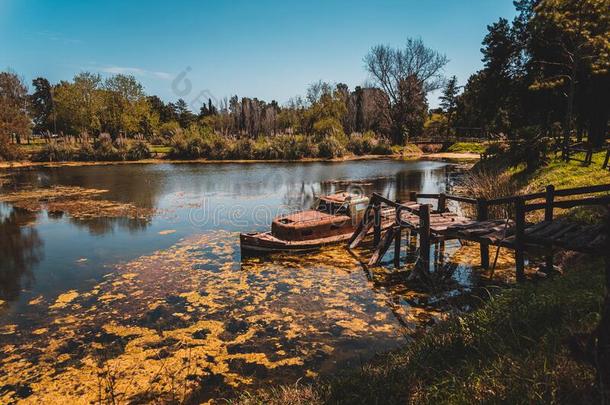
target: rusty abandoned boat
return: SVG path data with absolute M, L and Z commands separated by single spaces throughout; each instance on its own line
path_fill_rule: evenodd
M 352 235 L 364 215 L 369 202 L 368 197 L 342 192 L 335 194 L 319 197 L 311 209 L 277 217 L 273 220 L 270 232 L 250 233 L 240 233 L 240 242 L 242 251 L 249 253 L 267 253 L 284 251 L 301 252 L 316 250 L 326 245 L 347 241 Z M 387 214 L 382 216 L 382 229 L 392 225 L 393 215 Z

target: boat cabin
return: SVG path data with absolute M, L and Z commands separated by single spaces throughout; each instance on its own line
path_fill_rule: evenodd
M 288 241 L 297 241 L 310 240 L 342 235 L 353 232 L 355 228 L 362 218 L 369 201 L 367 197 L 358 196 L 344 192 L 321 197 L 316 201 L 312 209 L 279 217 L 272 221 L 272 235 L 277 238 Z

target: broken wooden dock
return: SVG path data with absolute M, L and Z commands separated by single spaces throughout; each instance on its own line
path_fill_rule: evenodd
M 575 221 L 565 217 L 554 217 L 554 210 L 593 205 L 610 207 L 610 184 L 602 185 L 556 190 L 553 185 L 547 186 L 544 192 L 510 196 L 494 199 L 472 198 L 441 193 L 437 194 L 410 193 L 410 201 L 402 203 L 393 201 L 378 194 L 373 194 L 364 216 L 349 242 L 350 250 L 359 245 L 370 230 L 374 229 L 374 251 L 367 264 L 379 265 L 390 246 L 394 243 L 394 265 L 399 268 L 403 230 L 407 229 L 408 239 L 413 235 L 419 236 L 419 264 L 429 270 L 431 244 L 453 239 L 465 240 L 480 243 L 481 267 L 489 268 L 489 245 L 501 246 L 515 251 L 517 280 L 524 280 L 524 253 L 531 248 L 546 250 L 546 267 L 551 269 L 553 265 L 553 250 L 561 249 L 595 254 L 606 250 L 610 241 L 608 234 L 610 230 L 606 222 L 589 224 Z M 447 201 L 473 205 L 476 210 L 476 218 L 470 218 L 462 214 L 451 212 L 447 209 Z M 498 205 L 511 206 L 515 213 L 514 218 L 494 219 L 489 218 L 489 208 Z M 394 209 L 395 224 L 382 233 L 379 217 L 389 209 Z M 537 222 L 528 222 L 526 218 L 529 212 L 544 210 L 544 220 Z M 419 203 L 420 199 L 432 199 L 436 204 Z

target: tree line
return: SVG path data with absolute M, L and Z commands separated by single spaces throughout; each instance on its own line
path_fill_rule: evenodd
M 518 13 L 512 22 L 502 18 L 487 27 L 488 32 L 483 41 L 482 49 L 484 68 L 472 75 L 468 80 L 460 96 L 447 98 L 455 100 L 447 110 L 454 114 L 455 125 L 459 127 L 484 127 L 495 133 L 503 133 L 513 137 L 523 137 L 532 134 L 562 135 L 566 137 L 576 135 L 581 140 L 586 133 L 592 146 L 602 146 L 607 134 L 610 104 L 610 0 L 516 0 L 514 4 Z
M 375 45 L 364 58 L 365 68 L 370 77 L 369 84 L 351 89 L 343 83 L 332 84 L 320 81 L 309 86 L 304 97 L 296 96 L 281 106 L 277 101 L 235 96 L 214 102 L 210 98 L 194 112 L 183 99 L 167 103 L 155 95 L 147 95 L 135 77 L 121 74 L 105 78 L 90 72 L 79 73 L 71 80 L 52 84 L 42 76 L 33 80 L 31 93 L 19 76 L 11 72 L 0 72 L 0 146 L 7 156 L 9 140 L 20 141 L 33 134 L 60 134 L 87 139 L 106 134 L 112 140 L 137 137 L 153 143 L 170 145 L 179 136 L 205 134 L 234 139 L 256 140 L 286 135 L 306 137 L 316 143 L 324 140 L 346 146 L 351 134 L 371 133 L 376 139 L 400 145 L 429 132 L 444 136 L 459 135 L 463 128 L 478 128 L 480 133 L 500 134 L 513 138 L 563 134 L 565 140 L 574 133 L 581 139 L 585 134 L 594 146 L 601 146 L 606 137 L 610 102 L 610 33 L 609 0 L 516 0 L 517 15 L 512 22 L 502 18 L 488 26 L 488 32 L 482 42 L 483 68 L 472 75 L 462 88 L 454 76 L 448 79 L 443 74 L 448 61 L 445 55 L 426 46 L 421 39 L 408 39 L 402 47 Z M 428 95 L 435 90 L 442 90 L 439 109 L 429 110 Z

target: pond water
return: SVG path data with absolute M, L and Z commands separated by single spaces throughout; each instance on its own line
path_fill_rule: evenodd
M 30 188 L 76 187 L 106 191 L 95 198 L 132 205 L 149 215 L 80 217 L 55 211 L 31 211 L 0 202 L 0 402 L 71 400 L 82 402 L 110 399 L 141 401 L 160 396 L 168 399 L 197 401 L 231 396 L 243 389 L 251 390 L 270 384 L 304 381 L 358 366 L 376 354 L 400 346 L 444 314 L 451 298 L 472 287 L 472 269 L 462 265 L 453 267 L 454 293 L 437 297 L 410 289 L 403 277 L 386 269 L 367 270 L 340 245 L 307 255 L 241 259 L 238 232 L 268 229 L 275 214 L 309 207 L 317 195 L 350 189 L 368 194 L 377 192 L 392 199 L 407 200 L 410 191 L 431 193 L 448 190 L 460 172 L 451 164 L 442 162 L 382 160 L 332 163 L 191 164 L 119 165 L 22 169 L 5 173 L 3 193 Z

